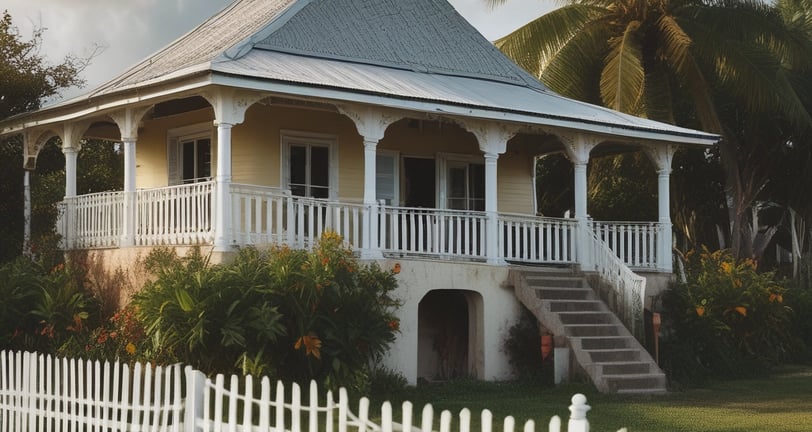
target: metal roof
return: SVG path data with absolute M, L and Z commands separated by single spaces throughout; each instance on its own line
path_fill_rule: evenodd
M 508 59 L 470 25 L 444 0 L 237 0 L 229 6 L 188 33 L 111 81 L 83 96 L 0 122 L 0 133 L 19 130 L 30 125 L 67 121 L 140 101 L 154 89 L 160 88 L 161 97 L 211 84 L 224 84 L 276 91 L 283 87 L 286 93 L 355 101 L 434 112 L 447 112 L 455 115 L 514 121 L 537 125 L 560 126 L 622 136 L 699 144 L 713 144 L 719 136 L 643 119 L 565 98 L 551 91 Z

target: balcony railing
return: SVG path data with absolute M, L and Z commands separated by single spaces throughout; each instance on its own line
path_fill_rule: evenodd
M 488 260 L 487 236 L 488 216 L 485 212 L 369 205 L 292 196 L 288 190 L 251 185 L 231 184 L 231 229 L 228 235 L 233 245 L 287 244 L 293 247 L 310 247 L 322 232 L 330 230 L 339 234 L 356 249 L 365 249 L 392 256 L 421 256 L 479 261 Z M 214 239 L 215 182 L 207 182 L 137 191 L 130 196 L 135 210 L 133 244 L 143 246 L 212 244 Z M 531 263 L 573 264 L 578 262 L 578 223 L 573 219 L 550 218 L 513 214 L 497 214 L 496 220 L 497 259 L 510 262 Z M 126 194 L 122 192 L 108 192 L 68 198 L 61 204 L 60 229 L 66 248 L 84 249 L 118 247 L 122 236 Z M 594 234 L 625 265 L 633 268 L 658 269 L 657 244 L 660 226 L 656 223 L 592 222 Z

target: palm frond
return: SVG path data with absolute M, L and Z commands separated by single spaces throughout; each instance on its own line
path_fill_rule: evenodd
M 544 69 L 540 78 L 543 83 L 553 90 L 566 97 L 599 104 L 601 101 L 598 77 L 603 66 L 602 57 L 608 49 L 606 27 L 600 23 L 594 22 L 573 38 L 554 56 Z
M 495 45 L 505 54 L 536 77 L 541 72 L 561 48 L 565 45 L 591 22 L 600 17 L 604 10 L 598 7 L 578 4 L 571 4 L 555 10 L 542 16 L 500 39 L 495 41 Z
M 605 66 L 602 72 L 600 81 L 601 95 L 605 105 L 610 108 L 627 113 L 635 114 L 639 112 L 640 103 L 645 81 L 645 71 L 643 66 L 641 44 L 638 33 L 641 23 L 637 21 L 631 21 L 626 27 L 622 35 L 609 40 L 610 50 L 605 60 Z

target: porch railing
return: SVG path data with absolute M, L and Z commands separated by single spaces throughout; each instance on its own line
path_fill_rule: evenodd
M 480 261 L 488 260 L 487 235 L 488 215 L 484 212 L 368 205 L 292 196 L 289 191 L 276 188 L 239 184 L 231 184 L 231 244 L 244 245 L 284 243 L 294 247 L 310 247 L 325 229 L 338 233 L 356 249 L 368 248 L 385 254 L 441 257 Z M 213 244 L 214 235 L 215 182 L 209 181 L 178 186 L 141 190 L 129 195 L 123 192 L 108 192 L 68 198 L 61 204 L 59 227 L 67 248 L 92 248 L 119 247 L 123 234 L 125 200 L 132 199 L 133 217 L 133 244 L 141 246 Z M 503 213 L 497 215 L 495 258 L 511 262 L 569 264 L 579 262 L 578 223 L 573 219 L 546 218 Z M 657 269 L 661 267 L 657 252 L 662 226 L 656 223 L 592 222 L 594 236 L 625 265 L 637 269 Z
M 162 188 L 146 189 L 135 192 L 136 214 L 135 245 L 190 245 L 210 243 L 213 239 L 213 199 L 214 181 L 206 181 Z
M 603 299 L 628 329 L 637 339 L 642 341 L 644 336 L 644 306 L 646 279 L 634 273 L 624 262 L 597 233 L 587 226 L 586 245 L 587 253 L 591 254 L 591 261 L 597 274 L 602 282 L 602 286 L 609 289 L 603 294 Z
M 350 204 L 311 198 L 292 196 L 289 191 L 276 188 L 237 184 L 231 186 L 232 198 L 232 211 L 233 237 L 237 244 L 244 245 L 283 243 L 296 247 L 311 247 L 323 231 L 331 230 L 342 236 L 346 242 L 355 247 L 360 247 L 363 240 L 363 206 L 359 204 Z
M 378 211 L 378 246 L 383 253 L 396 253 L 441 256 L 453 256 L 471 259 L 486 259 L 486 230 L 487 214 L 482 212 L 440 209 L 412 208 L 381 206 Z
M 561 264 L 575 263 L 576 259 L 576 238 L 577 222 L 573 219 L 544 218 L 522 215 L 500 214 L 498 218 L 499 224 L 500 252 L 502 258 L 508 261 L 535 263 L 539 262 Z
M 57 225 L 59 234 L 66 240 L 65 244 L 66 248 L 94 248 L 117 247 L 121 239 L 122 229 L 124 194 L 120 192 L 103 192 L 66 198 L 60 205 L 60 218 Z
M 608 245 L 611 250 L 627 265 L 634 268 L 647 269 L 658 269 L 657 250 L 657 244 L 661 224 L 654 222 L 596 222 L 592 224 L 595 234 Z

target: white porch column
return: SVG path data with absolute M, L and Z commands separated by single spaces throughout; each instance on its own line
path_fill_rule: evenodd
M 377 145 L 384 136 L 387 127 L 404 116 L 400 113 L 386 109 L 368 106 L 342 106 L 337 107 L 340 112 L 350 118 L 355 124 L 357 130 L 363 141 L 364 149 L 364 184 L 363 201 L 364 207 L 362 219 L 361 259 L 383 259 L 379 237 L 379 205 L 377 201 Z
M 498 209 L 497 166 L 498 154 L 486 152 L 484 155 L 485 163 L 485 210 L 487 215 L 486 238 L 486 251 L 488 263 L 495 264 L 502 261 L 499 253 L 498 228 Z
M 369 229 L 362 239 L 362 258 L 369 259 L 379 259 L 383 257 L 379 244 L 378 225 L 378 206 L 376 200 L 377 195 L 376 182 L 377 175 L 376 172 L 376 148 L 379 140 L 372 139 L 368 139 L 365 135 L 364 140 L 364 188 L 363 201 L 365 209 L 363 216 L 363 225 Z
M 670 215 L 670 180 L 671 166 L 676 147 L 672 145 L 661 143 L 651 143 L 644 147 L 644 150 L 656 166 L 658 175 L 658 213 L 659 231 L 657 237 L 657 268 L 666 272 L 673 272 L 672 233 L 672 225 Z
M 214 250 L 219 251 L 228 251 L 232 244 L 232 204 L 230 188 L 232 177 L 232 151 L 231 132 L 233 125 L 225 122 L 216 122 L 217 132 L 217 164 L 215 180 L 216 186 L 215 213 L 214 217 L 215 225 Z
M 462 120 L 458 122 L 478 139 L 479 149 L 483 152 L 485 161 L 485 209 L 487 217 L 486 228 L 486 243 L 485 247 L 488 264 L 499 264 L 504 262 L 499 246 L 498 209 L 498 187 L 497 164 L 498 156 L 506 151 L 507 142 L 517 133 L 517 128 L 503 124 L 490 122 L 482 122 L 467 120 Z
M 65 197 L 75 197 L 77 192 L 77 168 L 78 150 L 74 147 L 64 147 L 64 145 L 62 150 L 65 157 Z
M 136 220 L 137 205 L 136 201 L 135 174 L 136 165 L 135 161 L 136 141 L 135 137 L 122 137 L 122 145 L 124 152 L 124 198 L 122 228 L 121 247 L 135 246 Z
M 119 247 L 125 247 L 135 246 L 136 242 L 137 212 L 136 187 L 136 146 L 138 134 L 138 127 L 145 114 L 150 110 L 151 106 L 135 108 L 126 108 L 110 116 L 118 125 L 121 135 L 121 141 L 124 152 L 124 198 L 122 214 L 122 228 Z
M 592 248 L 590 244 L 590 232 L 587 199 L 587 169 L 591 150 L 600 142 L 598 137 L 576 134 L 569 137 L 563 137 L 567 144 L 565 150 L 574 167 L 574 215 L 578 225 L 578 232 L 576 236 L 577 248 L 577 259 L 583 270 L 592 270 L 594 265 Z
M 217 128 L 217 163 L 215 179 L 214 228 L 214 250 L 220 252 L 230 251 L 236 244 L 232 215 L 233 210 L 232 205 L 231 185 L 232 179 L 232 128 L 244 121 L 246 112 L 253 104 L 262 99 L 262 95 L 258 93 L 239 91 L 232 89 L 219 89 L 212 92 L 207 92 L 200 95 L 206 98 L 213 107 L 215 116 L 214 124 Z

